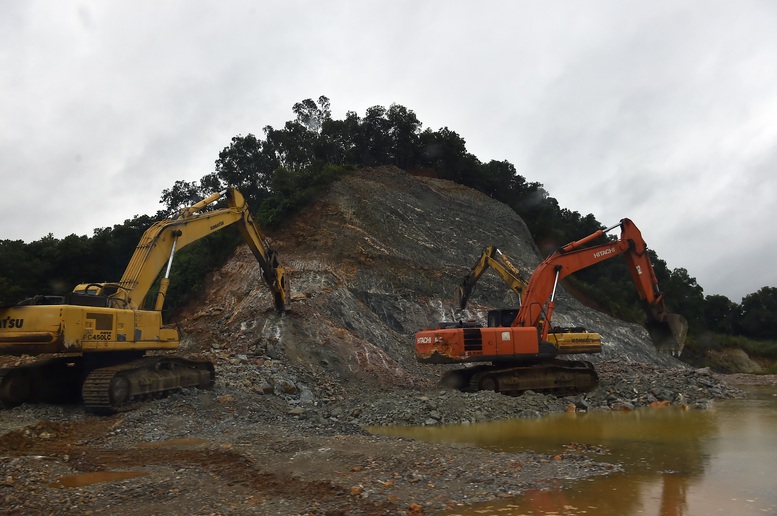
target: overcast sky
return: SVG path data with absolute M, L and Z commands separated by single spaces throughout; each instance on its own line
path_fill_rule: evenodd
M 213 171 L 218 154 L 235 135 L 257 134 L 267 125 L 279 128 L 293 117 L 292 104 L 307 98 L 329 97 L 334 119 L 352 110 L 362 117 L 369 106 L 397 103 L 415 112 L 425 128 L 455 130 L 480 161 L 507 160 L 528 180 L 541 182 L 562 207 L 594 216 L 606 226 L 628 216 L 640 227 L 647 242 L 671 268 L 686 268 L 708 294 L 723 294 L 736 302 L 764 286 L 777 286 L 774 250 L 777 234 L 777 1 L 662 1 L 400 1 L 133 1 L 0 0 L 0 169 L 3 179 L 0 239 L 36 240 L 44 236 L 92 235 L 94 228 L 112 226 L 139 214 L 155 214 L 162 191 L 178 180 L 194 181 Z

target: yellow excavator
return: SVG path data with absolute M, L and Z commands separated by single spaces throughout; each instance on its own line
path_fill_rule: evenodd
M 461 310 L 465 309 L 469 298 L 481 276 L 490 268 L 496 272 L 517 296 L 520 304 L 523 292 L 528 283 L 523 277 L 519 270 L 514 266 L 506 255 L 500 251 L 497 247 L 492 245 L 487 247 L 482 251 L 481 256 L 461 283 L 456 289 L 457 304 Z
M 215 382 L 215 370 L 212 362 L 161 354 L 147 356 L 145 352 L 176 350 L 180 344 L 177 329 L 163 325 L 162 312 L 174 254 L 187 245 L 235 223 L 260 265 L 263 279 L 272 294 L 275 309 L 282 313 L 290 300 L 290 287 L 284 268 L 251 215 L 244 198 L 236 189 L 228 188 L 184 209 L 174 218 L 157 222 L 144 232 L 119 282 L 82 283 L 66 296 L 36 296 L 13 306 L 0 307 L 0 355 L 33 355 L 34 361 L 0 369 L 0 405 L 11 407 L 27 402 L 75 399 L 80 396 L 87 408 L 96 412 L 114 412 L 129 409 L 142 400 L 166 394 L 185 387 L 210 388 Z M 202 210 L 226 196 L 227 207 L 206 211 Z M 149 293 L 165 267 L 155 299 L 147 300 Z M 144 308 L 149 301 L 153 301 L 153 308 Z

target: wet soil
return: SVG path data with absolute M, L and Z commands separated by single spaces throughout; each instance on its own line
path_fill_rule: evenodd
M 329 399 L 280 393 L 259 394 L 236 386 L 253 374 L 250 369 L 224 361 L 224 379 L 211 391 L 190 390 L 149 402 L 134 411 L 106 417 L 92 416 L 76 405 L 26 405 L 2 412 L 0 429 L 0 502 L 8 514 L 453 514 L 464 505 L 520 495 L 530 489 L 544 489 L 577 479 L 618 471 L 619 465 L 601 462 L 601 457 L 570 445 L 551 453 L 496 453 L 463 445 L 432 444 L 408 439 L 370 435 L 362 428 L 373 424 L 424 424 L 463 423 L 513 417 L 537 417 L 561 410 L 624 410 L 657 402 L 649 389 L 656 386 L 654 366 L 607 364 L 601 367 L 602 385 L 589 394 L 563 398 L 530 392 L 518 398 L 489 393 L 463 393 L 435 388 L 345 391 Z M 736 397 L 742 393 L 706 371 L 687 370 L 666 375 L 657 392 L 673 390 L 675 401 L 659 400 L 659 404 L 681 404 L 689 410 L 707 410 L 718 397 Z M 626 386 L 640 393 L 625 400 L 617 393 Z M 477 407 L 477 413 L 462 412 L 464 406 Z

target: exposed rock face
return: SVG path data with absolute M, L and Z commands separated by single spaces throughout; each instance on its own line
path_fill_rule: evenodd
M 453 291 L 486 246 L 496 244 L 527 277 L 542 259 L 523 221 L 507 206 L 473 190 L 448 181 L 412 176 L 392 166 L 361 170 L 332 185 L 328 193 L 297 216 L 287 228 L 271 236 L 273 244 L 290 273 L 293 300 L 289 312 L 281 316 L 273 313 L 271 297 L 262 284 L 258 266 L 245 247 L 209 279 L 203 297 L 179 316 L 181 330 L 190 349 L 220 348 L 249 356 L 265 357 L 303 368 L 320 383 L 329 381 L 347 387 L 429 386 L 439 378 L 440 369 L 415 363 L 413 334 L 440 320 L 476 319 L 483 322 L 488 308 L 516 305 L 517 299 L 493 272 L 483 276 L 465 312 L 456 311 Z M 604 352 L 590 360 L 612 359 L 681 367 L 679 360 L 656 353 L 644 329 L 586 308 L 563 291 L 557 298 L 554 325 L 583 326 L 602 335 Z

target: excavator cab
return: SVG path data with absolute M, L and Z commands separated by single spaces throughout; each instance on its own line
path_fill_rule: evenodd
M 519 309 L 506 308 L 500 309 L 490 310 L 487 315 L 487 327 L 510 327 L 517 316 Z
M 126 308 L 127 301 L 114 295 L 123 287 L 115 283 L 89 283 L 77 285 L 72 292 L 64 296 L 64 304 L 72 305 L 113 308 Z

